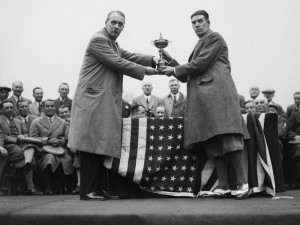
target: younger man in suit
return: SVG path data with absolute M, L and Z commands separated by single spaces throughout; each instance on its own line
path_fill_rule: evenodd
M 69 111 L 71 111 L 72 103 L 72 101 L 69 97 L 68 99 L 69 89 L 69 85 L 66 83 L 61 83 L 59 87 L 58 92 L 61 95 L 55 101 L 56 113 L 58 114 L 59 107 L 61 106 L 65 106 L 69 108 Z
M 287 110 L 286 114 L 288 120 L 289 118 L 292 114 L 292 113 L 297 112 L 299 112 L 300 110 L 300 92 L 295 92 L 293 95 L 294 100 L 294 104 L 290 105 L 287 108 Z
M 39 87 L 35 87 L 33 90 L 33 96 L 35 100 L 35 102 L 31 103 L 29 106 L 29 113 L 37 116 L 37 117 L 41 116 L 41 111 L 42 107 L 41 105 L 43 97 L 43 89 Z

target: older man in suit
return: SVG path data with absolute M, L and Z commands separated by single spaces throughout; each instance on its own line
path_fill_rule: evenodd
M 237 180 L 237 188 L 236 195 L 237 199 L 242 199 L 248 196 L 249 190 L 246 173 L 243 164 L 243 153 L 244 145 L 243 138 L 250 138 L 247 129 L 241 115 L 237 91 L 230 73 L 230 64 L 228 58 L 228 49 L 225 41 L 220 34 L 209 29 L 210 25 L 209 14 L 203 10 L 199 10 L 191 15 L 191 21 L 194 30 L 199 39 L 189 59 L 188 63 L 180 65 L 166 52 L 162 51 L 164 58 L 169 62 L 169 66 L 163 68 L 161 72 L 169 76 L 173 75 L 182 82 L 187 82 L 187 99 L 186 110 L 185 145 L 199 144 L 203 147 L 209 157 L 213 157 L 215 161 L 218 177 L 219 185 L 214 191 L 215 195 L 222 196 L 230 195 L 231 191 L 229 187 L 227 172 L 228 162 L 231 161 L 235 169 Z
M 26 128 L 27 132 L 28 133 L 33 120 L 38 117 L 29 113 L 29 106 L 27 101 L 23 100 L 18 102 L 18 110 L 19 114 L 16 118 L 22 121 Z
M 45 148 L 41 148 L 39 154 L 37 154 L 38 161 L 38 165 L 43 172 L 44 182 L 44 194 L 49 195 L 54 194 L 53 188 L 51 185 L 54 180 L 54 174 L 61 165 L 65 175 L 71 175 L 73 172 L 72 162 L 72 158 L 67 149 L 66 146 L 67 141 L 69 132 L 69 128 L 66 122 L 58 117 L 55 113 L 55 104 L 54 100 L 47 99 L 49 100 L 45 100 L 45 114 L 38 118 L 34 120 L 30 128 L 30 136 L 41 140 L 43 146 L 48 146 L 57 147 L 64 150 L 62 153 L 48 152 Z
M 299 112 L 300 110 L 300 92 L 295 92 L 293 95 L 294 100 L 294 104 L 288 106 L 287 108 L 286 115 L 287 119 L 289 119 L 291 115 L 295 112 Z
M 152 95 L 153 86 L 150 80 L 145 80 L 142 85 L 143 95 L 141 95 L 137 97 L 132 100 L 132 104 L 133 106 L 137 105 L 141 105 L 145 107 L 147 114 L 148 117 L 155 117 L 155 111 L 158 106 L 163 105 L 163 103 L 162 99 L 156 96 Z
M 33 90 L 33 96 L 35 100 L 33 103 L 29 104 L 29 113 L 38 117 L 41 116 L 42 106 L 41 107 L 43 96 L 43 89 L 40 87 L 35 87 Z
M 170 94 L 163 98 L 163 101 L 167 114 L 168 117 L 183 117 L 185 112 L 185 97 L 180 91 L 179 93 L 180 84 L 178 80 L 176 79 L 171 79 L 169 82 Z
M 103 165 L 104 156 L 120 157 L 121 141 L 122 107 L 122 92 L 123 74 L 141 80 L 143 79 L 145 74 L 154 75 L 158 73 L 157 69 L 151 68 L 156 64 L 158 59 L 148 55 L 131 53 L 119 47 L 116 40 L 124 28 L 125 20 L 125 15 L 119 11 L 113 11 L 109 13 L 105 22 L 105 28 L 94 35 L 90 41 L 86 50 L 84 61 L 80 74 L 78 85 L 74 95 L 71 113 L 71 125 L 68 146 L 72 149 L 81 151 L 81 173 L 80 198 L 84 200 L 103 200 L 113 198 L 117 198 L 102 190 L 99 195 L 99 181 L 102 189 L 106 187 L 107 173 Z
M 58 92 L 60 96 L 55 101 L 56 112 L 58 115 L 59 111 L 59 107 L 63 106 L 68 107 L 71 112 L 72 104 L 72 100 L 68 97 L 69 91 L 69 84 L 65 83 L 61 83 L 59 86 Z
M 12 84 L 12 88 L 13 94 L 10 98 L 7 99 L 13 102 L 13 115 L 15 118 L 18 114 L 18 110 L 17 103 L 22 100 L 26 100 L 30 105 L 32 102 L 31 100 L 22 96 L 21 96 L 23 92 L 23 83 L 20 81 L 16 81 Z
M 9 94 L 10 91 L 11 93 L 11 88 L 3 86 L 0 86 L 0 105 L 1 103 L 1 102 L 8 98 Z
M 0 129 L 4 136 L 4 146 L 8 153 L 8 160 L 14 167 L 22 169 L 24 173 L 27 185 L 27 189 L 26 193 L 30 195 L 36 195 L 41 193 L 37 191 L 34 185 L 33 181 L 32 172 L 33 166 L 35 162 L 33 157 L 36 146 L 29 144 L 25 144 L 24 139 L 28 136 L 25 126 L 19 119 L 13 118 L 13 104 L 10 100 L 6 100 L 1 103 L 3 114 L 0 118 Z M 2 171 L 0 171 L 0 174 L 2 174 Z

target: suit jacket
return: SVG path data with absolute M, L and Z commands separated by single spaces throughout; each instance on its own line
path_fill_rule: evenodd
M 296 112 L 292 113 L 292 114 L 288 120 L 286 128 L 288 137 L 292 139 L 294 137 L 297 135 L 300 135 L 300 112 Z
M 35 102 L 34 102 L 30 104 L 29 107 L 29 113 L 38 117 L 42 116 L 41 115 L 41 112 L 40 112 L 38 107 Z
M 183 117 L 185 112 L 185 99 L 184 95 L 180 92 L 179 93 L 179 99 L 175 101 L 177 102 L 174 105 L 174 100 L 171 94 L 171 93 L 163 98 L 163 101 L 168 117 Z M 174 112 L 173 110 L 174 108 Z
M 139 105 L 140 105 L 144 106 L 149 113 L 148 117 L 154 117 L 154 115 L 155 111 L 158 106 L 162 106 L 163 104 L 163 103 L 162 99 L 156 96 L 152 95 L 151 96 L 150 101 L 148 106 L 145 98 L 144 95 L 141 95 L 133 99 L 132 102 L 132 106 Z
M 13 102 L 13 106 L 14 116 L 15 118 L 18 114 L 19 115 L 18 109 L 17 106 L 17 102 L 13 96 L 12 96 L 7 99 Z M 28 104 L 30 104 L 33 102 L 29 99 L 25 98 L 21 96 L 21 99 L 19 100 L 23 100 L 28 102 Z
M 57 116 L 59 112 L 59 107 L 62 106 L 68 107 L 71 112 L 72 104 L 72 100 L 70 98 L 66 97 L 64 100 L 64 102 L 60 102 L 60 98 L 57 98 L 55 101 L 55 105 Z
M 237 91 L 230 72 L 231 70 L 230 63 L 228 59 L 228 49 L 225 41 L 219 33 L 209 30 L 198 42 L 189 58 L 188 63 L 180 65 L 174 60 L 170 62 L 170 66 L 176 66 L 175 69 L 176 78 L 183 82 L 187 82 L 187 95 L 185 117 L 186 121 L 185 132 L 185 144 L 187 145 L 199 142 L 205 141 L 217 135 L 231 133 L 242 134 L 245 138 L 249 138 L 249 134 L 241 114 L 239 104 Z
M 0 118 L 0 127 L 4 136 L 4 144 L 6 145 L 13 144 L 17 144 L 17 137 L 11 136 L 11 132 L 9 123 L 3 115 L 1 115 Z M 13 120 L 15 124 L 19 135 L 22 135 L 27 136 L 27 131 L 25 126 L 19 119 L 15 118 L 13 118 Z
M 20 115 L 19 114 L 16 118 L 20 120 L 24 125 L 26 129 L 27 132 L 25 133 L 29 133 L 30 127 L 32 123 L 32 122 L 36 117 L 37 119 L 37 116 L 29 114 L 28 113 L 28 118 L 27 125 L 23 123 L 23 121 Z
M 135 79 L 143 80 L 146 69 L 144 66 L 152 66 L 152 56 L 140 54 L 131 53 L 120 48 L 110 38 L 105 28 L 93 36 L 87 47 L 82 68 L 80 72 L 78 83 L 72 103 L 70 132 L 68 146 L 72 149 L 91 153 L 116 157 L 120 157 L 121 142 L 122 108 L 122 95 L 123 73 Z
M 293 113 L 296 112 L 300 111 L 299 108 L 300 107 L 298 107 L 294 104 L 290 105 L 287 107 L 286 115 L 287 119 L 288 120 Z
M 48 120 L 47 116 L 43 115 L 42 116 L 35 119 L 32 123 L 30 127 L 29 135 L 36 138 L 41 140 L 43 143 L 43 145 L 47 145 L 47 141 L 50 137 L 50 139 L 55 138 L 59 138 L 63 140 L 63 146 L 65 146 L 66 145 L 69 133 L 69 127 L 68 127 L 66 122 L 55 115 L 52 124 Z

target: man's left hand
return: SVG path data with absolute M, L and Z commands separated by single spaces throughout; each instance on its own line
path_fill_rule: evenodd
M 153 56 L 153 58 L 152 59 L 154 64 L 157 65 L 160 59 L 159 57 Z

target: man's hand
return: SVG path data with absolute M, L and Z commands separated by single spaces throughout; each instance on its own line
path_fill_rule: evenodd
M 294 141 L 296 141 L 300 143 L 300 135 L 297 135 L 294 137 Z
M 161 54 L 163 59 L 165 59 L 168 63 L 173 60 L 172 59 L 172 58 L 170 54 L 164 50 L 159 50 L 160 54 Z
M 148 75 L 158 75 L 158 71 L 155 69 L 151 67 L 146 67 L 146 71 L 145 74 Z
M 163 74 L 169 76 L 175 75 L 174 71 L 174 67 L 167 66 L 163 66 L 160 71 L 160 74 Z
M 6 149 L 0 146 L 0 158 L 3 157 L 3 158 L 8 155 L 8 153 Z
M 154 56 L 152 59 L 155 65 L 157 65 L 160 59 L 159 57 Z

